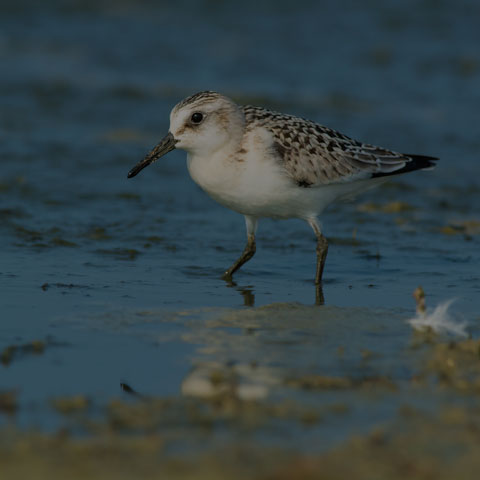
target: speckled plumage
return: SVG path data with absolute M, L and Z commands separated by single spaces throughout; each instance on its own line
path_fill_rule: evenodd
M 286 171 L 299 186 L 306 187 L 314 187 L 339 182 L 351 181 L 391 174 L 396 172 L 400 173 L 409 164 L 408 170 L 416 164 L 421 163 L 417 168 L 427 168 L 433 165 L 434 158 L 430 157 L 414 155 L 406 155 L 357 141 L 336 131 L 308 120 L 294 116 L 275 112 L 262 108 L 249 105 L 242 107 L 246 120 L 246 131 L 261 127 L 265 128 L 272 133 L 275 141 L 274 150 L 280 161 L 284 166 Z
M 224 274 L 227 279 L 255 254 L 255 236 L 258 220 L 263 217 L 282 218 L 301 218 L 308 222 L 317 237 L 317 263 L 315 281 L 320 286 L 328 245 L 321 231 L 318 216 L 328 204 L 339 198 L 356 194 L 377 184 L 379 178 L 434 167 L 436 159 L 432 157 L 399 153 L 354 140 L 345 135 L 311 121 L 253 106 L 239 106 L 229 98 L 211 91 L 197 93 L 179 102 L 170 113 L 170 131 L 153 150 L 128 173 L 132 178 L 145 167 L 175 148 L 187 151 L 187 166 L 192 179 L 213 198 L 223 205 L 244 215 L 247 228 L 247 244 L 241 256 Z
M 187 106 L 194 104 L 198 108 L 206 103 L 208 103 L 218 99 L 222 97 L 221 95 L 216 92 L 212 91 L 202 91 L 185 98 L 174 106 L 173 111 L 178 111 Z
M 332 183 L 353 181 L 373 177 L 385 176 L 433 166 L 436 158 L 418 155 L 407 155 L 355 140 L 339 132 L 306 119 L 256 106 L 247 105 L 239 107 L 245 116 L 245 133 L 250 132 L 256 128 L 264 128 L 272 133 L 274 139 L 272 154 L 276 156 L 294 182 L 301 187 L 314 187 Z M 174 107 L 175 113 L 192 104 L 198 109 L 207 104 L 226 97 L 214 91 L 202 91 L 185 98 Z

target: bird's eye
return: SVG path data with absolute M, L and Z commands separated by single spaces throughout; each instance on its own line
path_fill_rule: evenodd
M 204 116 L 203 114 L 199 112 L 196 112 L 192 114 L 191 118 L 191 122 L 194 124 L 200 124 L 204 118 Z

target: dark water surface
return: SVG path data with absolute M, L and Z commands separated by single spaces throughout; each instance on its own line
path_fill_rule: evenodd
M 56 396 L 85 395 L 99 408 L 112 397 L 124 395 L 118 385 L 124 381 L 146 395 L 177 397 L 209 393 L 209 377 L 234 370 L 242 386 L 239 396 L 268 402 L 291 401 L 306 408 L 342 405 L 342 414 L 325 414 L 325 421 L 308 430 L 295 421 L 257 432 L 259 437 L 302 447 L 325 449 L 354 433 L 390 419 L 404 402 L 431 409 L 446 402 L 469 402 L 446 394 L 416 394 L 405 388 L 419 359 L 410 348 L 412 329 L 405 321 L 414 315 L 413 289 L 422 284 L 431 307 L 455 296 L 454 311 L 470 324 L 470 333 L 478 335 L 480 296 L 479 249 L 480 209 L 478 108 L 480 104 L 480 5 L 474 1 L 333 2 L 214 2 L 142 2 L 105 0 L 93 2 L 2 2 L 0 6 L 0 240 L 0 349 L 4 352 L 0 369 L 0 391 L 16 391 L 18 410 L 13 417 L 0 414 L 1 421 L 53 430 L 64 423 L 48 402 Z M 239 255 L 245 243 L 244 218 L 214 203 L 188 178 L 184 152 L 173 152 L 134 179 L 126 180 L 127 171 L 167 132 L 169 109 L 183 97 L 203 89 L 216 89 L 237 99 L 304 116 L 363 140 L 398 150 L 441 157 L 437 170 L 397 178 L 349 203 L 331 206 L 321 218 L 331 243 L 325 274 L 325 307 L 316 307 L 314 285 L 315 241 L 308 226 L 299 221 L 261 221 L 256 256 L 237 275 L 233 286 L 219 279 L 223 270 Z M 311 375 L 354 379 L 387 378 L 397 386 L 373 397 L 353 390 L 303 388 L 291 380 Z M 43 341 L 40 353 L 31 345 Z

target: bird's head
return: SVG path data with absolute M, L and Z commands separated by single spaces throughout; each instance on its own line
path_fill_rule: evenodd
M 240 140 L 243 134 L 244 116 L 239 107 L 229 98 L 212 91 L 204 91 L 191 96 L 178 103 L 172 110 L 170 114 L 170 128 L 166 136 L 129 172 L 128 177 L 131 178 L 137 174 L 144 168 L 175 148 L 183 149 L 191 155 L 211 155 L 230 142 L 236 142 Z

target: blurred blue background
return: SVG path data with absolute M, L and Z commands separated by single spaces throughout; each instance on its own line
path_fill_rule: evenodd
M 218 278 L 245 245 L 243 218 L 216 205 L 187 177 L 184 152 L 173 152 L 131 181 L 126 172 L 167 132 L 169 111 L 180 99 L 203 89 L 217 90 L 242 103 L 252 103 L 309 118 L 364 141 L 401 151 L 441 157 L 437 170 L 404 176 L 350 204 L 333 206 L 321 217 L 331 244 L 325 275 L 325 303 L 347 309 L 346 316 L 355 322 L 358 312 L 349 307 L 386 308 L 390 313 L 375 318 L 379 325 L 398 315 L 408 317 L 413 311 L 412 290 L 422 283 L 432 304 L 457 296 L 457 307 L 471 322 L 478 322 L 480 276 L 478 272 L 480 187 L 479 183 L 480 31 L 480 3 L 474 0 L 330 1 L 187 1 L 165 2 L 122 0 L 66 1 L 1 1 L 0 6 L 0 285 L 0 349 L 42 338 L 50 346 L 42 357 L 23 357 L 9 366 L 0 366 L 0 389 L 20 389 L 22 405 L 39 405 L 52 395 L 83 392 L 101 399 L 117 393 L 119 382 L 133 378 L 142 391 L 174 395 L 192 364 L 204 360 L 201 350 L 210 340 L 197 340 L 189 323 L 171 322 L 169 314 L 183 312 L 187 320 L 200 308 L 231 308 L 242 312 L 245 306 L 283 302 L 313 304 L 314 240 L 308 227 L 296 221 L 260 223 L 257 255 L 237 276 L 238 285 L 228 286 Z M 279 343 L 274 362 L 283 366 L 327 365 L 328 351 L 315 350 L 294 359 Z M 380 348 L 399 353 L 409 335 L 409 326 L 399 333 L 396 327 Z M 27 411 L 21 421 L 51 424 L 52 418 L 41 407 Z M 152 326 L 138 312 L 156 311 Z M 376 350 L 376 338 L 369 338 L 364 346 Z M 224 352 L 217 357 L 217 362 L 233 361 Z M 244 361 L 240 348 L 233 360 Z M 402 201 L 398 209 L 383 208 Z

